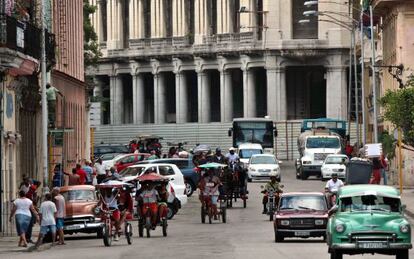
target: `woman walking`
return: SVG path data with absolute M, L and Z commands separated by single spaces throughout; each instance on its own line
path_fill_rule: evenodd
M 39 218 L 37 211 L 35 209 L 31 200 L 25 197 L 25 193 L 22 189 L 19 193 L 19 197 L 13 203 L 13 205 L 9 220 L 11 221 L 14 215 L 16 222 L 16 229 L 19 236 L 20 237 L 18 246 L 27 247 L 27 241 L 25 235 L 28 229 L 31 219 L 31 212 L 36 216 L 37 222 Z

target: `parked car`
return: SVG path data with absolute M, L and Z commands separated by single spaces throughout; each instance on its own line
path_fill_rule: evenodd
M 412 248 L 411 239 L 411 227 L 409 222 L 404 215 L 404 206 L 401 205 L 400 195 L 398 190 L 391 186 L 371 185 L 350 185 L 340 188 L 336 205 L 333 209 L 333 215 L 329 220 L 327 227 L 327 241 L 328 249 L 332 259 L 342 259 L 344 254 L 370 254 L 375 253 L 391 255 L 396 255 L 397 259 L 409 258 L 408 250 Z
M 270 154 L 256 154 L 251 157 L 249 161 L 248 170 L 248 180 L 251 181 L 254 179 L 258 179 L 269 178 L 270 173 L 276 173 L 277 180 L 280 182 L 281 178 L 280 166 L 278 165 L 282 163 L 282 162 L 277 160 L 275 156 Z
M 164 163 L 160 164 L 144 164 L 134 165 L 124 169 L 120 173 L 122 181 L 130 181 L 141 175 L 141 174 L 155 170 L 155 172 L 170 179 L 170 180 L 174 185 L 175 195 L 180 201 L 182 205 L 186 205 L 187 201 L 186 189 L 183 175 L 176 165 Z
M 97 233 L 97 237 L 101 237 L 102 233 L 102 229 L 100 216 L 99 211 L 97 214 L 95 210 L 97 206 L 98 202 L 95 191 L 95 187 L 90 185 L 77 185 L 73 186 L 65 186 L 60 188 L 60 192 L 65 199 L 66 207 L 66 215 L 64 221 L 64 234 L 83 233 Z
M 120 160 L 122 158 L 128 155 L 129 154 L 105 154 L 101 156 L 102 162 L 102 166 L 105 168 L 109 168 L 115 166 L 116 162 Z
M 98 158 L 105 154 L 126 154 L 130 153 L 130 152 L 127 146 L 120 144 L 100 144 L 94 146 L 94 158 Z
M 346 175 L 346 167 L 345 163 L 348 159 L 349 158 L 345 155 L 339 154 L 331 154 L 327 156 L 322 165 L 321 170 L 322 181 L 330 179 L 332 174 L 335 173 L 338 175 L 338 178 L 345 179 Z
M 280 198 L 279 205 L 275 213 L 274 220 L 274 224 L 275 242 L 281 242 L 288 237 L 306 238 L 313 237 L 326 237 L 326 227 L 328 219 L 328 204 L 325 195 L 320 192 L 294 192 L 290 193 L 283 193 Z
M 186 192 L 188 197 L 190 197 L 197 188 L 201 177 L 200 178 L 200 173 L 195 170 L 194 171 L 194 166 L 191 159 L 177 158 L 167 158 L 165 159 L 147 160 L 136 163 L 139 164 L 145 164 L 166 163 L 175 164 L 180 170 L 184 177 L 184 179 L 186 186 Z
M 124 169 L 128 167 L 137 163 L 138 162 L 142 161 L 150 156 L 150 154 L 146 153 L 136 153 L 138 154 L 133 153 L 132 154 L 128 154 L 124 156 L 122 156 L 115 160 L 115 164 L 114 165 L 116 168 L 118 172 L 120 172 Z

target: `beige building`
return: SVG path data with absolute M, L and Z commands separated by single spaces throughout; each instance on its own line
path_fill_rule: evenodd
M 303 0 L 121 0 L 90 0 L 98 9 L 92 18 L 103 54 L 96 69 L 88 72 L 96 79 L 95 95 L 108 99 L 102 113 L 102 123 L 112 125 L 154 123 L 191 123 L 229 122 L 236 117 L 260 117 L 268 115 L 275 120 L 288 120 L 324 117 L 347 119 L 347 70 L 350 39 L 349 32 L 336 24 L 330 22 L 320 21 L 315 17 L 304 17 L 302 12 L 312 9 L 305 6 Z M 348 12 L 348 5 L 323 2 L 318 5 L 319 11 L 329 13 L 341 21 L 347 20 L 330 12 Z M 309 23 L 298 23 L 302 19 L 309 19 Z M 320 16 L 321 20 L 331 19 Z

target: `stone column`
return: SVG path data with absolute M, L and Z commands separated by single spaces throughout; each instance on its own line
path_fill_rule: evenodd
M 271 119 L 276 120 L 286 120 L 287 118 L 286 86 L 285 75 L 285 67 L 272 67 L 266 69 L 267 75 L 267 114 Z
M 110 120 L 111 124 L 118 125 L 122 124 L 123 122 L 123 117 L 124 113 L 123 108 L 123 90 L 122 77 L 118 75 L 114 76 L 110 76 Z
M 209 123 L 210 121 L 210 89 L 209 84 L 208 75 L 205 71 L 201 71 L 197 73 L 198 79 L 198 115 L 199 123 Z
M 155 104 L 154 111 L 155 123 L 158 124 L 162 124 L 166 123 L 167 112 L 166 105 L 166 96 L 165 79 L 163 73 L 159 73 L 154 75 L 154 106 Z
M 331 66 L 327 68 L 326 93 L 326 117 L 329 118 L 340 119 L 347 120 L 347 81 L 346 66 Z
M 188 97 L 186 80 L 185 73 L 183 72 L 178 72 L 175 74 L 176 86 L 176 123 L 184 123 L 188 122 Z
M 254 71 L 250 69 L 247 68 L 243 69 L 243 100 L 244 112 L 243 116 L 246 118 L 251 118 L 256 117 L 256 99 L 255 84 Z
M 220 93 L 221 109 L 220 107 L 221 113 L 221 122 L 228 122 L 232 121 L 233 117 L 233 96 L 232 85 L 231 74 L 227 71 L 221 71 L 220 76 Z
M 133 90 L 132 88 L 133 94 L 133 123 L 136 124 L 140 124 L 144 123 L 145 109 L 145 95 L 144 82 L 142 74 L 134 74 L 136 75 L 132 75 L 133 85 Z

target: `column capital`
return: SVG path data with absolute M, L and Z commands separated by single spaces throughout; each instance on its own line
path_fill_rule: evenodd
M 285 72 L 286 68 L 287 67 L 282 66 L 284 67 L 280 66 L 272 66 L 270 67 L 265 67 L 266 70 L 269 74 L 269 72 L 272 73 L 281 73 Z
M 329 72 L 342 72 L 348 68 L 348 66 L 342 65 L 328 65 L 330 66 L 325 66 L 325 67 L 328 73 Z

